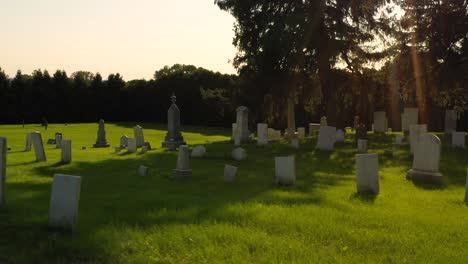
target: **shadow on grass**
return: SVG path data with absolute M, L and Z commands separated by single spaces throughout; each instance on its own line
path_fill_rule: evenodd
M 368 193 L 362 194 L 360 193 L 356 192 L 350 196 L 349 200 L 358 200 L 362 202 L 370 204 L 374 204 L 376 199 L 377 199 L 378 194 Z
M 216 136 L 220 135 L 225 136 L 231 136 L 231 128 L 213 127 L 191 126 L 185 126 L 183 125 L 181 129 L 182 133 L 193 133 L 200 134 L 206 136 Z M 153 129 L 165 131 L 167 130 L 167 124 L 142 123 L 134 123 L 125 122 L 121 123 L 111 123 L 117 126 L 128 128 L 132 128 L 138 125 L 142 126 L 144 130 L 145 129 Z

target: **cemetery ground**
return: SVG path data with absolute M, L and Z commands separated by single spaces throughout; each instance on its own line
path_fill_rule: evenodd
M 301 149 L 293 150 L 285 140 L 258 148 L 255 142 L 242 145 L 248 152 L 248 159 L 239 163 L 230 159 L 230 153 L 234 146 L 230 141 L 230 129 L 194 127 L 184 127 L 183 136 L 191 147 L 202 144 L 207 147 L 205 158 L 189 160 L 193 175 L 188 179 L 171 180 L 176 165 L 177 151 L 163 150 L 160 146 L 166 133 L 166 126 L 143 124 L 146 141 L 150 141 L 154 149 L 145 154 L 112 153 L 122 134 L 133 135 L 133 124 L 107 124 L 106 126 L 107 138 L 112 147 L 95 149 L 97 124 L 49 125 L 47 132 L 38 125 L 27 125 L 24 129 L 19 125 L 0 126 L 1 136 L 7 136 L 10 148 L 7 158 L 6 208 L 0 212 L 0 263 L 303 263 L 376 263 L 465 263 L 468 259 L 468 207 L 464 202 L 466 171 L 468 163 L 468 150 L 450 148 L 449 136 L 438 134 L 442 141 L 441 172 L 446 178 L 442 186 L 435 187 L 418 185 L 405 179 L 406 171 L 411 168 L 411 158 L 408 145 L 393 146 L 393 134 L 381 135 L 370 134 L 369 153 L 379 153 L 380 195 L 356 195 L 355 156 L 356 148 L 353 134 L 347 134 L 345 143 L 338 143 L 334 152 L 315 151 L 316 137 L 301 141 Z M 57 173 L 82 176 L 82 181 L 77 226 L 72 235 L 51 232 L 47 229 L 52 176 Z M 63 132 L 64 138 L 72 140 L 73 162 L 68 165 L 60 165 L 60 149 L 55 149 L 55 145 L 45 145 L 48 162 L 36 163 L 33 152 L 24 152 L 27 131 L 41 131 L 45 142 L 57 132 Z M 292 188 L 275 185 L 274 156 L 296 154 L 296 184 Z M 223 170 L 225 163 L 239 167 L 235 182 L 228 184 L 223 181 Z M 137 170 L 140 165 L 148 166 L 151 173 L 146 177 L 139 176 Z M 383 151 L 393 149 L 393 157 L 385 156 Z

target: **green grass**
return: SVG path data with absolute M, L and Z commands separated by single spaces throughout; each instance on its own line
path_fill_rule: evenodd
M 314 151 L 315 139 L 303 140 L 299 151 L 292 151 L 286 142 L 279 142 L 265 148 L 257 148 L 254 143 L 245 146 L 249 156 L 247 161 L 235 162 L 226 158 L 233 147 L 229 140 L 229 129 L 191 127 L 185 128 L 184 137 L 190 145 L 205 144 L 208 152 L 205 159 L 192 159 L 193 178 L 173 181 L 170 177 L 176 163 L 176 152 L 165 151 L 159 147 L 165 135 L 164 126 L 153 126 L 143 123 L 145 137 L 156 149 L 144 154 L 113 154 L 113 148 L 95 149 L 91 147 L 96 138 L 97 124 L 75 124 L 71 125 L 50 125 L 47 131 L 38 126 L 0 126 L 0 135 L 7 137 L 9 146 L 6 191 L 7 207 L 0 212 L 0 263 L 268 263 L 465 263 L 468 259 L 468 207 L 463 203 L 468 151 L 448 147 L 447 138 L 441 136 L 444 144 L 440 171 L 447 177 L 444 185 L 434 189 L 416 185 L 405 179 L 405 172 L 412 165 L 407 146 L 394 148 L 391 136 L 370 135 L 369 152 L 379 152 L 381 193 L 377 196 L 356 195 L 354 162 L 355 147 L 352 134 L 331 153 Z M 82 176 L 81 197 L 76 231 L 72 236 L 48 232 L 47 227 L 52 176 L 55 172 Z M 60 166 L 60 150 L 46 144 L 47 162 L 35 163 L 34 152 L 24 152 L 26 132 L 42 130 L 44 140 L 52 138 L 55 132 L 63 132 L 65 139 L 73 139 L 73 164 Z M 297 182 L 293 188 L 278 187 L 274 181 L 274 155 L 296 154 Z M 122 134 L 133 135 L 132 124 L 107 124 L 107 137 L 112 146 L 116 146 Z M 226 163 L 239 166 L 236 182 L 228 185 L 223 182 L 223 168 Z M 145 165 L 151 168 L 149 177 L 137 176 L 138 165 Z M 394 158 L 388 158 L 383 155 L 385 149 L 394 149 Z

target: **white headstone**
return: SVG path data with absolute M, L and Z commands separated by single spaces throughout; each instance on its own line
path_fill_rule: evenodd
M 40 132 L 34 131 L 36 132 L 32 132 L 31 135 L 32 145 L 33 145 L 36 157 L 36 161 L 40 162 L 42 161 L 46 161 L 46 156 L 45 152 L 44 147 L 42 136 Z
M 367 145 L 368 141 L 366 140 L 358 139 L 357 142 L 357 152 L 360 153 L 367 153 L 367 148 L 368 150 Z
M 137 146 L 136 139 L 134 138 L 128 138 L 128 146 L 127 146 L 129 154 L 130 153 L 135 153 L 137 150 Z
M 190 169 L 189 160 L 189 147 L 186 145 L 183 145 L 179 146 L 179 151 L 178 156 L 176 169 L 174 171 L 174 176 L 178 178 L 182 178 L 191 176 L 192 174 L 192 170 Z
M 332 151 L 333 151 L 335 142 L 336 131 L 336 127 L 322 126 L 321 125 L 320 129 L 317 143 L 316 148 L 317 149 Z
M 405 131 L 409 131 L 409 126 L 411 125 L 415 125 L 419 124 L 418 119 L 418 108 L 404 108 L 404 112 L 402 114 L 402 119 L 401 117 L 402 123 L 402 130 Z
M 323 116 L 320 120 L 320 126 L 327 126 L 327 117 Z
M 305 129 L 304 127 L 301 127 L 297 128 L 297 135 L 299 139 L 304 139 L 305 137 L 306 131 L 305 133 Z
M 32 133 L 27 133 L 26 138 L 26 144 L 25 151 L 27 152 L 31 151 L 32 145 L 32 141 L 31 137 Z
M 442 177 L 439 171 L 440 156 L 441 150 L 441 142 L 439 138 L 435 135 L 426 133 L 421 138 L 419 143 L 415 147 L 413 158 L 413 164 L 412 169 L 408 171 L 408 176 L 411 178 L 420 178 L 420 179 L 433 181 L 434 180 L 439 181 Z
M 144 142 L 144 137 L 143 128 L 140 126 L 138 125 L 134 127 L 134 136 L 136 140 L 137 149 L 143 146 L 145 141 Z
M 6 166 L 7 158 L 6 160 L 7 154 L 7 139 L 4 137 L 0 137 L 0 208 L 4 207 L 5 205 L 5 193 L 6 173 Z
M 57 148 L 61 148 L 62 146 L 62 134 L 58 134 L 58 132 L 55 136 L 56 149 Z
M 427 125 L 425 124 L 421 124 L 423 125 L 410 125 L 409 128 L 409 134 L 410 148 L 412 153 L 413 153 L 415 149 L 417 144 L 419 144 L 420 140 L 423 135 L 427 133 Z
M 295 138 L 294 138 L 292 139 L 291 140 L 291 147 L 294 149 L 298 149 L 300 148 L 300 144 L 299 139 Z
M 294 185 L 296 177 L 295 161 L 295 157 L 293 156 L 289 156 L 285 157 L 275 157 L 275 174 L 277 183 L 284 185 Z
M 76 221 L 78 213 L 80 195 L 81 177 L 77 176 L 64 175 L 60 174 L 54 174 L 50 204 L 49 219 L 49 227 L 56 230 L 71 232 L 73 231 Z
M 382 111 L 376 111 L 378 112 L 374 112 L 373 120 L 374 128 L 374 132 L 383 133 L 387 132 L 388 127 L 386 115 L 386 112 Z
M 237 172 L 238 168 L 234 166 L 228 165 L 226 164 L 224 168 L 224 181 L 227 182 L 233 182 L 235 179 Z
M 61 162 L 64 164 L 68 164 L 72 162 L 72 141 L 70 140 L 61 140 L 61 152 L 62 150 L 61 158 Z
M 356 163 L 357 185 L 357 192 L 362 194 L 363 193 L 368 193 L 379 194 L 379 173 L 378 154 L 372 153 L 374 154 L 356 154 Z
M 465 148 L 465 132 L 452 132 L 452 146 L 454 147 Z
M 249 110 L 248 108 L 244 106 L 241 106 L 236 109 L 237 115 L 236 119 L 237 127 L 236 135 L 240 137 L 241 144 L 243 142 L 248 142 L 250 138 L 250 133 L 248 129 L 248 116 Z
M 198 146 L 197 146 L 192 150 L 191 155 L 192 158 L 203 158 L 205 156 L 206 152 L 206 148 L 204 146 L 200 145 Z
M 335 134 L 335 142 L 344 142 L 345 140 L 345 132 L 343 130 L 339 129 L 338 129 Z
M 257 126 L 257 145 L 262 146 L 268 145 L 268 124 L 262 123 L 258 123 Z
M 237 161 L 242 161 L 246 159 L 247 157 L 247 153 L 243 148 L 237 147 L 239 148 L 235 148 L 231 153 L 232 158 Z
M 457 112 L 454 110 L 446 110 L 445 113 L 445 123 L 444 132 L 449 133 L 453 132 L 457 130 Z
M 399 134 L 395 135 L 395 144 L 397 145 L 401 145 L 403 140 L 403 136 Z
M 312 123 L 311 123 L 309 125 L 309 136 L 313 136 L 317 135 L 320 129 L 320 124 Z
M 145 166 L 141 165 L 140 165 L 138 169 L 138 174 L 141 176 L 148 176 L 149 174 L 149 168 Z

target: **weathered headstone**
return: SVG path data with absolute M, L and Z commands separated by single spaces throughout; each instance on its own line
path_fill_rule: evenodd
M 25 151 L 27 152 L 31 151 L 32 145 L 31 132 L 29 133 L 27 133 L 26 138 L 26 144 Z
M 263 146 L 268 145 L 268 124 L 262 123 L 258 123 L 257 126 L 257 145 L 259 146 Z
M 327 117 L 323 116 L 320 120 L 320 126 L 327 126 Z
M 46 161 L 46 155 L 45 153 L 43 141 L 41 133 L 36 131 L 37 132 L 32 132 L 31 135 L 32 144 L 35 152 L 36 160 L 36 161 L 40 162 L 42 161 Z
M 55 133 L 55 140 L 56 148 L 61 148 L 62 143 L 63 135 L 62 133 Z
M 136 139 L 134 138 L 128 138 L 128 144 L 127 149 L 129 153 L 135 153 L 137 150 Z
M 418 108 L 404 108 L 404 112 L 402 114 L 402 119 L 401 117 L 402 125 L 402 130 L 405 131 L 409 131 L 410 124 L 411 125 L 415 125 L 419 124 L 418 119 Z
M 140 165 L 138 169 L 138 174 L 141 176 L 148 176 L 149 174 L 149 168 L 145 166 L 141 165 Z
M 99 122 L 99 126 L 97 136 L 96 144 L 94 144 L 94 148 L 103 148 L 108 147 L 110 146 L 106 138 L 105 123 L 103 119 L 100 119 Z
M 374 132 L 381 133 L 386 133 L 388 129 L 388 125 L 386 116 L 386 112 L 382 111 L 376 111 L 378 112 L 374 112 L 373 116 L 374 128 Z
M 5 205 L 5 193 L 6 173 L 6 166 L 7 158 L 6 160 L 7 154 L 7 138 L 3 137 L 0 137 L 0 209 L 4 207 Z
M 65 232 L 73 232 L 77 218 L 79 205 L 81 181 L 81 177 L 77 176 L 64 175 L 60 174 L 55 174 L 54 176 L 51 195 L 49 217 L 49 227 L 52 229 Z
M 191 155 L 192 158 L 202 158 L 204 157 L 206 153 L 206 148 L 202 145 L 198 145 L 200 146 L 197 146 L 192 150 Z
M 294 156 L 288 156 L 286 157 L 275 157 L 275 174 L 277 183 L 283 185 L 294 185 L 296 179 L 295 158 Z
M 192 170 L 190 169 L 189 162 L 189 147 L 186 145 L 181 145 L 179 146 L 179 150 L 176 169 L 174 171 L 174 176 L 177 178 L 181 178 L 190 177 L 192 174 Z
M 365 124 L 361 123 L 362 124 L 359 124 L 357 129 L 356 132 L 356 141 L 360 139 L 364 140 L 368 140 L 367 126 L 366 128 Z
M 427 126 L 426 124 L 423 124 L 419 125 L 410 125 L 409 128 L 409 137 L 410 147 L 411 153 L 413 153 L 416 147 L 423 135 L 427 133 Z
M 165 140 L 162 144 L 162 147 L 167 148 L 174 150 L 178 147 L 182 145 L 187 145 L 183 138 L 181 131 L 180 115 L 180 111 L 176 104 L 176 96 L 173 94 L 171 98 L 172 103 L 168 111 L 168 131 Z
M 148 146 L 145 145 L 141 147 L 141 152 L 142 154 L 146 154 L 147 153 L 149 149 Z
M 398 145 L 402 145 L 403 137 L 402 135 L 398 134 L 396 135 L 395 136 L 395 144 Z
M 144 142 L 144 137 L 143 128 L 141 126 L 137 125 L 134 128 L 134 136 L 136 140 L 137 148 L 139 148 L 143 146 L 145 141 Z
M 248 142 L 250 138 L 250 133 L 248 129 L 248 118 L 249 110 L 246 106 L 241 106 L 236 109 L 236 123 L 237 125 L 236 134 L 239 138 L 241 143 Z
M 335 142 L 344 142 L 345 140 L 345 132 L 343 130 L 339 129 L 338 129 L 335 134 Z
M 441 148 L 441 142 L 439 138 L 435 135 L 426 133 L 421 138 L 419 143 L 415 146 L 412 169 L 408 171 L 407 176 L 412 179 L 425 181 L 430 182 L 438 182 L 442 179 L 442 175 L 439 171 L 440 156 Z
M 293 138 L 295 135 L 296 129 L 295 118 L 294 99 L 292 98 L 288 98 L 287 101 L 287 126 L 288 124 L 287 131 L 287 137 L 289 138 Z
M 297 128 L 297 135 L 299 139 L 304 139 L 305 137 L 306 131 L 305 133 L 305 129 L 304 127 L 301 127 Z
M 64 164 L 68 164 L 72 162 L 72 141 L 70 140 L 61 140 L 61 152 L 62 150 L 61 157 L 61 162 Z
M 122 147 L 118 146 L 119 147 L 115 147 L 115 153 L 120 153 L 122 149 Z
M 357 152 L 360 153 L 367 153 L 367 148 L 368 150 L 367 145 L 368 141 L 366 140 L 358 139 L 357 142 Z
M 291 140 L 291 147 L 294 149 L 298 149 L 300 148 L 300 144 L 299 139 L 295 138 L 294 138 L 292 139 Z
M 123 135 L 120 139 L 120 147 L 122 148 L 126 148 L 128 145 L 128 138 L 130 138 L 126 135 Z
M 369 193 L 378 194 L 379 192 L 379 173 L 378 154 L 372 153 L 374 154 L 356 154 L 356 163 L 357 185 L 357 192 L 361 194 Z
M 247 157 L 247 151 L 246 153 L 245 149 L 238 147 L 239 148 L 235 148 L 231 153 L 232 160 L 233 159 L 237 161 L 242 161 L 246 159 Z
M 465 148 L 465 132 L 452 132 L 452 146 L 454 147 Z
M 317 135 L 320 129 L 320 124 L 312 123 L 311 123 L 309 125 L 309 136 L 313 136 Z
M 234 181 L 237 173 L 238 168 L 234 166 L 228 165 L 226 164 L 224 168 L 224 181 L 230 183 Z
M 457 112 L 454 110 L 446 110 L 445 113 L 445 119 L 444 132 L 449 133 L 453 132 L 457 130 Z
M 331 151 L 333 151 L 335 142 L 336 130 L 336 128 L 334 127 L 325 126 L 321 126 L 319 133 L 316 149 L 326 150 Z

